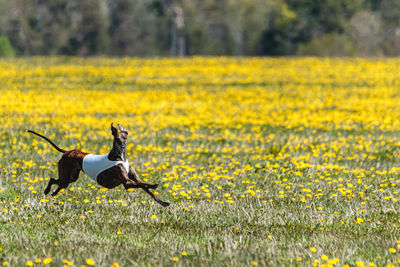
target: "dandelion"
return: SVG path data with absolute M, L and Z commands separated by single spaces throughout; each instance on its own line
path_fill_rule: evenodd
M 27 261 L 26 262 L 26 266 L 33 266 L 34 265 L 33 261 L 29 260 Z
M 43 264 L 46 265 L 52 262 L 52 258 L 51 257 L 47 257 L 49 258 L 45 258 L 43 261 Z
M 156 221 L 157 217 L 156 215 L 152 215 L 151 217 L 154 221 L 155 219 Z
M 73 261 L 70 261 L 66 259 L 64 259 L 63 262 L 65 264 L 68 266 L 72 266 L 74 264 Z
M 90 266 L 94 266 L 95 264 L 94 260 L 90 258 L 87 258 L 86 260 L 86 264 Z
M 179 261 L 179 258 L 177 257 L 173 257 L 172 260 L 173 261 L 175 262 Z
M 314 247 L 310 247 L 310 249 L 312 252 L 316 252 L 318 250 Z

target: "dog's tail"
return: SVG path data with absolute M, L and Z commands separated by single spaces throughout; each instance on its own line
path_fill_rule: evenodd
M 47 141 L 58 151 L 63 153 L 67 151 L 60 148 L 56 145 L 50 140 L 46 137 L 31 130 L 28 130 L 26 131 L 34 134 L 40 137 L 41 137 Z

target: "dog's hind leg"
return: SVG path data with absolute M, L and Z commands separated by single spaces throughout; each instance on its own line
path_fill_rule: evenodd
M 64 187 L 60 186 L 50 195 L 54 196 L 58 194 L 61 189 L 66 188 Z
M 71 175 L 72 177 L 73 172 L 71 169 L 66 166 L 65 162 L 62 157 L 62 159 L 58 162 L 58 171 L 59 179 L 57 180 L 53 180 L 55 179 L 49 181 L 50 186 L 51 188 L 51 184 L 50 183 L 54 184 L 54 183 L 58 185 L 58 187 L 52 194 L 52 196 L 54 196 L 58 194 L 61 189 L 68 187 L 70 180 Z M 50 190 L 50 188 L 48 188 L 48 193 Z M 79 176 L 79 171 L 78 174 Z
M 60 179 L 62 176 L 64 172 L 63 168 L 61 167 L 63 166 L 62 159 L 60 159 L 60 161 L 58 163 L 58 173 L 59 179 L 57 180 L 51 177 L 46 188 L 44 192 L 45 196 L 46 195 L 50 192 L 52 184 L 60 185 L 60 181 L 63 179 Z
M 55 178 L 50 178 L 49 182 L 44 192 L 45 196 L 46 195 L 50 192 L 51 188 L 52 185 L 54 184 L 58 184 L 58 180 L 53 179 Z

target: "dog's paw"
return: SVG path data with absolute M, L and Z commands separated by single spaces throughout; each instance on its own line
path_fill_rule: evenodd
M 158 202 L 164 207 L 166 207 L 170 206 L 170 203 L 162 201 Z

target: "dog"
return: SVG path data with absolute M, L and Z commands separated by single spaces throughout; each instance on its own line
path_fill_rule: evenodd
M 28 129 L 28 132 L 36 135 L 48 141 L 55 149 L 63 154 L 58 163 L 58 180 L 51 178 L 44 192 L 47 195 L 50 191 L 53 183 L 59 186 L 51 195 L 56 196 L 62 188 L 67 188 L 69 184 L 76 181 L 79 177 L 80 170 L 82 171 L 100 185 L 106 188 L 111 189 L 116 187 L 122 184 L 125 189 L 134 188 L 141 188 L 148 194 L 158 203 L 165 207 L 171 204 L 161 200 L 149 189 L 156 189 L 159 184 L 149 184 L 142 181 L 139 177 L 134 169 L 126 158 L 126 151 L 125 151 L 128 134 L 126 129 L 118 123 L 119 131 L 111 124 L 111 132 L 114 137 L 113 146 L 110 152 L 104 155 L 96 155 L 82 152 L 78 150 L 72 150 L 68 151 L 60 148 L 45 136 Z

